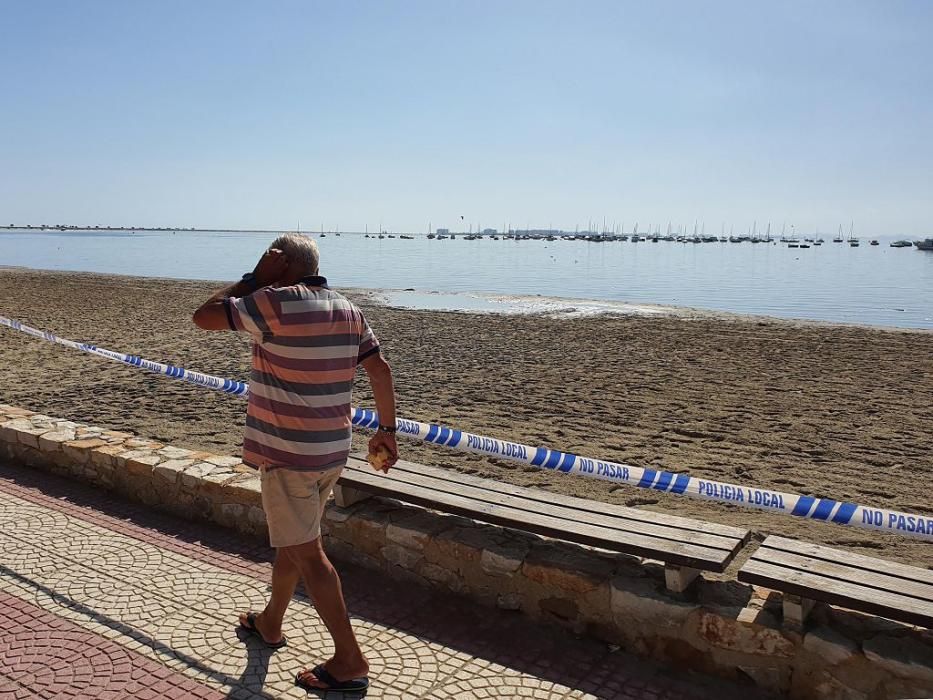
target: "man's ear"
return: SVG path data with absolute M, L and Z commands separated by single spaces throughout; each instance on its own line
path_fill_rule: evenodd
M 305 276 L 304 271 L 300 265 L 293 265 L 289 264 L 283 276 L 283 282 L 290 285 L 295 284 Z

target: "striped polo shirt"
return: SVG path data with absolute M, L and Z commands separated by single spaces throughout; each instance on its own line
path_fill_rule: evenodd
M 251 334 L 253 343 L 248 406 L 243 448 L 243 461 L 251 466 L 269 470 L 283 468 L 301 471 L 317 472 L 345 465 L 351 446 L 351 392 L 357 366 L 363 359 L 380 351 L 378 342 L 360 310 L 342 295 L 329 289 L 325 277 L 311 276 L 290 287 L 265 287 L 246 297 L 228 299 L 225 304 L 231 329 Z

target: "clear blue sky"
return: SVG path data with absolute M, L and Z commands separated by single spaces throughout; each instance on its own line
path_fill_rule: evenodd
M 416 230 L 467 222 L 489 226 L 584 226 L 588 219 L 647 224 L 701 222 L 716 232 L 723 220 L 743 231 L 754 219 L 831 232 L 854 218 L 857 234 L 933 234 L 933 1 L 599 2 L 438 2 L 253 2 L 0 0 L 0 89 L 0 222 L 289 228 L 326 228 Z

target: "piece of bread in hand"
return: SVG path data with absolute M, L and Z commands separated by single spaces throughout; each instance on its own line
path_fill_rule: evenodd
M 376 453 L 369 452 L 367 459 L 370 465 L 376 470 L 380 470 L 384 468 L 387 462 L 392 456 L 390 451 L 385 446 L 380 446 Z

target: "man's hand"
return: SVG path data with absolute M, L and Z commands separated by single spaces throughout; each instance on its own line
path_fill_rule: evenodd
M 289 260 L 282 250 L 269 248 L 263 255 L 254 270 L 254 274 L 258 288 L 260 288 L 273 285 L 284 277 L 289 265 Z
M 389 470 L 398 460 L 398 449 L 395 434 L 380 432 L 375 434 L 370 440 L 368 446 L 369 454 L 377 454 L 380 448 L 384 448 L 388 451 L 390 455 L 379 469 L 387 474 Z

